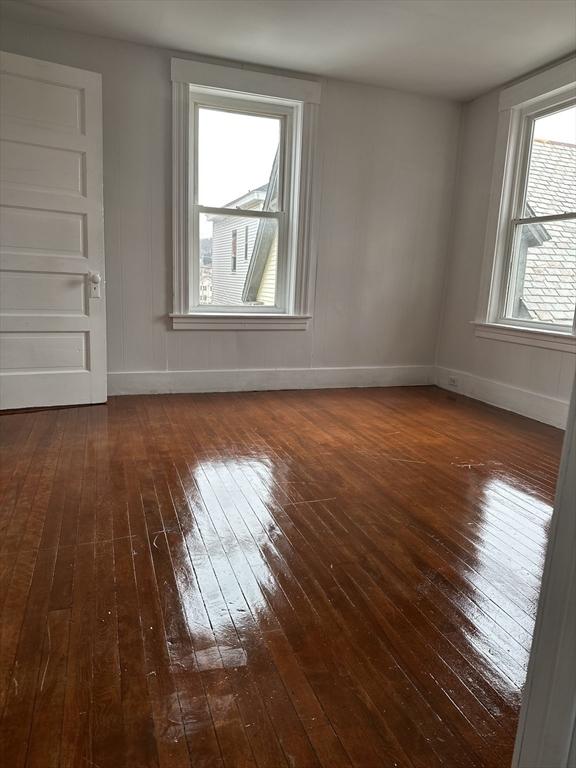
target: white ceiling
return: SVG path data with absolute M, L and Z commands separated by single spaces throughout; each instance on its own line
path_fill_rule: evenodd
M 1 0 L 6 16 L 130 41 L 276 67 L 466 100 L 567 54 L 576 48 L 576 3 L 572 0 Z

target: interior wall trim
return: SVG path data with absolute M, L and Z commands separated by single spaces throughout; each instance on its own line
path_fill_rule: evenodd
M 424 364 L 408 365 L 349 367 L 196 370 L 112 372 L 108 374 L 109 395 L 254 391 L 296 389 L 413 386 L 435 384 L 441 388 L 464 395 L 562 429 L 567 425 L 568 401 L 481 377 L 459 370 Z M 455 378 L 457 387 L 451 382 Z
M 569 402 L 564 400 L 521 388 L 499 381 L 483 378 L 464 371 L 437 366 L 435 382 L 437 386 L 528 417 L 565 430 L 567 421 Z
M 434 383 L 434 367 L 430 365 L 395 365 L 388 366 L 300 368 L 155 371 L 112 372 L 108 374 L 109 393 L 113 395 L 136 394 L 222 392 L 233 391 L 366 387 L 426 385 Z

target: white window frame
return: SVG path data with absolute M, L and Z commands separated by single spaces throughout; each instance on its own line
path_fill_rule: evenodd
M 311 318 L 313 296 L 317 235 L 317 216 L 318 174 L 315 154 L 321 85 L 315 81 L 181 59 L 172 59 L 173 100 L 173 298 L 172 327 L 179 329 L 214 330 L 305 330 Z M 282 121 L 280 181 L 283 202 L 278 213 L 200 206 L 197 197 L 197 177 L 194 160 L 197 155 L 197 113 L 202 106 L 279 117 Z M 278 273 L 276 306 L 220 307 L 199 304 L 199 262 L 197 224 L 201 213 L 275 218 L 278 222 Z
M 506 317 L 506 306 L 512 257 L 514 231 L 523 216 L 519 208 L 523 201 L 528 169 L 533 120 L 542 114 L 568 105 L 576 99 L 576 58 L 572 58 L 500 92 L 498 125 L 486 235 L 483 268 L 475 323 L 476 336 L 576 353 L 576 323 L 572 328 Z M 561 219 L 569 216 L 543 217 L 548 220 Z
M 261 99 L 239 95 L 208 94 L 205 89 L 196 91 L 192 86 L 189 93 L 190 127 L 190 148 L 194 149 L 190 162 L 190 188 L 189 227 L 191 235 L 190 248 L 191 260 L 189 299 L 189 314 L 234 314 L 290 314 L 295 300 L 291 292 L 293 271 L 296 260 L 295 245 L 298 220 L 298 204 L 297 193 L 299 170 L 296 161 L 299 157 L 301 113 L 301 105 L 297 103 L 284 103 L 277 100 Z M 194 160 L 198 155 L 198 113 L 201 108 L 210 108 L 248 115 L 272 117 L 280 120 L 279 165 L 279 205 L 277 211 L 263 211 L 201 205 L 198 198 L 198 168 Z M 199 237 L 197 229 L 201 214 L 232 216 L 241 218 L 272 219 L 277 222 L 278 232 L 276 306 L 235 306 L 202 305 L 199 301 Z

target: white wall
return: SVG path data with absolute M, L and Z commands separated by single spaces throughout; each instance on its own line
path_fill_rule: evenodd
M 0 42 L 3 50 L 101 72 L 103 76 L 105 212 L 107 276 L 109 369 L 112 389 L 167 388 L 174 376 L 135 377 L 113 376 L 118 372 L 211 371 L 224 369 L 327 368 L 354 369 L 342 378 L 292 376 L 295 383 L 379 383 L 427 380 L 433 366 L 449 227 L 460 107 L 451 102 L 334 81 L 325 82 L 320 120 L 321 163 L 323 172 L 315 312 L 309 331 L 172 331 L 166 317 L 171 308 L 170 181 L 171 148 L 170 51 L 4 20 Z M 238 386 L 239 380 L 209 375 L 197 386 L 195 376 L 180 377 L 183 388 Z M 386 366 L 425 366 L 420 369 L 393 368 L 389 377 Z
M 464 106 L 461 128 L 459 167 L 455 193 L 454 226 L 448 266 L 443 313 L 437 348 L 437 381 L 441 386 L 454 389 L 449 382 L 449 376 L 456 376 L 459 391 L 559 426 L 565 423 L 575 367 L 576 355 L 513 343 L 477 338 L 470 322 L 475 317 L 482 264 L 498 115 L 498 92 L 492 92 Z

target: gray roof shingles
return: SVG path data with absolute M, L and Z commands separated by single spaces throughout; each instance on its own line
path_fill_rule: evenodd
M 548 222 L 542 224 L 546 238 L 540 245 L 528 248 L 522 294 L 523 303 L 532 319 L 541 322 L 572 325 L 576 297 L 576 220 Z M 525 215 L 542 215 L 576 211 L 576 145 L 539 140 L 533 142 L 527 193 L 527 203 L 529 207 Z

